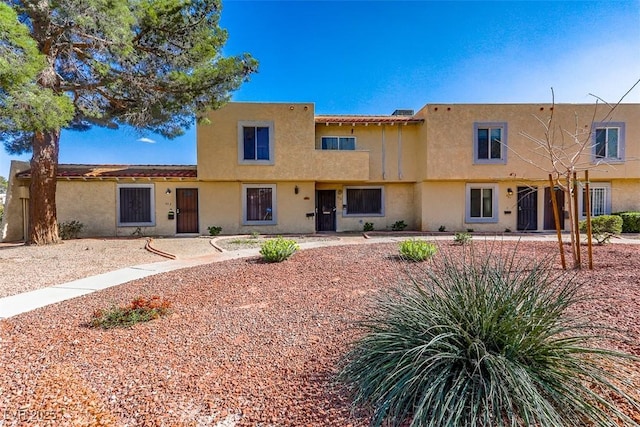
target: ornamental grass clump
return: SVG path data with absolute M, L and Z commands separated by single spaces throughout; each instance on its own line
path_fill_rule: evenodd
M 432 257 L 437 251 L 435 244 L 427 242 L 423 240 L 410 239 L 400 242 L 399 249 L 401 258 L 411 261 L 420 262 Z
M 299 247 L 295 241 L 280 237 L 268 240 L 261 245 L 260 253 L 265 261 L 273 263 L 274 262 L 281 262 L 287 259 L 297 251 Z
M 149 297 L 137 297 L 128 304 L 124 306 L 113 306 L 109 309 L 104 310 L 100 309 L 95 311 L 89 324 L 90 327 L 108 329 L 119 327 L 129 327 L 141 322 L 147 322 L 168 314 L 171 305 L 170 302 L 158 296 L 153 296 Z
M 594 342 L 611 331 L 596 329 L 604 335 L 595 335 L 586 318 L 569 315 L 568 309 L 585 298 L 579 285 L 569 276 L 553 273 L 548 263 L 518 261 L 513 254 L 504 258 L 492 252 L 474 256 L 472 248 L 463 247 L 464 256 L 457 259 L 440 252 L 427 269 L 404 286 L 379 297 L 375 309 L 360 325 L 364 333 L 344 359 L 339 376 L 353 394 L 354 404 L 372 410 L 371 426 L 461 427 L 470 426 L 568 426 L 585 425 L 608 426 L 638 426 L 636 422 L 615 405 L 621 401 L 638 411 L 640 404 L 624 391 L 625 363 L 634 356 L 596 347 Z

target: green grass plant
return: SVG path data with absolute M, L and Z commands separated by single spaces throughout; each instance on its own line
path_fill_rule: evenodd
M 515 258 L 515 254 L 474 253 L 472 244 L 459 249 L 465 256 L 443 255 L 441 250 L 428 268 L 412 278 L 410 282 L 378 297 L 375 307 L 359 325 L 363 334 L 344 358 L 338 378 L 352 391 L 354 406 L 371 409 L 371 426 L 453 427 L 548 426 L 638 426 L 636 422 L 616 407 L 621 401 L 638 411 L 640 404 L 624 392 L 625 363 L 633 356 L 597 347 L 595 342 L 611 331 L 595 328 L 585 316 L 569 315 L 569 309 L 584 299 L 585 295 L 572 276 L 555 272 L 547 262 L 533 262 Z
M 128 304 L 124 306 L 113 306 L 107 310 L 101 309 L 95 311 L 89 324 L 90 327 L 97 328 L 108 329 L 120 327 L 130 327 L 138 323 L 151 321 L 169 313 L 170 306 L 170 302 L 157 296 L 146 297 L 137 297 Z
M 299 248 L 298 244 L 293 240 L 276 237 L 278 238 L 268 240 L 261 245 L 260 253 L 265 261 L 270 262 L 281 262 L 287 259 L 296 252 Z
M 472 240 L 472 235 L 468 232 L 456 232 L 454 236 L 454 244 L 460 245 L 464 245 L 468 243 Z
M 416 262 L 420 262 L 432 257 L 437 251 L 436 245 L 423 240 L 411 239 L 400 242 L 399 246 L 400 256 L 404 259 Z

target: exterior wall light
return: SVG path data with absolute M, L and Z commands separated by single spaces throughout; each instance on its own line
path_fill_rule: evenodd
M 507 197 L 512 197 L 514 193 L 512 189 L 513 188 L 507 188 Z
M 172 192 L 170 188 L 168 188 L 165 192 L 165 194 L 169 195 L 170 193 L 171 195 L 171 191 Z
M 296 184 L 294 188 L 294 193 L 297 194 L 299 193 L 299 188 Z

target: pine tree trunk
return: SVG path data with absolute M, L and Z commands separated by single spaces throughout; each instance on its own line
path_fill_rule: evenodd
M 27 244 L 42 245 L 59 243 L 60 239 L 58 233 L 55 196 L 56 192 L 60 130 L 52 130 L 54 131 L 36 132 L 33 139 L 33 155 L 30 163 L 31 171 L 29 217 L 29 232 Z

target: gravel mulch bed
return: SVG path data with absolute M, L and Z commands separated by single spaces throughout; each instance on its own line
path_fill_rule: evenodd
M 260 248 L 267 240 L 277 238 L 274 236 L 266 236 L 261 235 L 257 236 L 239 236 L 227 238 L 224 237 L 215 239 L 215 245 L 225 250 L 232 251 L 241 249 Z M 322 236 L 318 235 L 312 236 L 306 236 L 295 235 L 291 236 L 281 236 L 285 239 L 293 240 L 299 244 L 304 243 L 329 241 L 332 240 L 338 240 L 338 238 L 334 236 Z
M 59 284 L 110 271 L 134 265 L 163 261 L 165 258 L 145 250 L 146 238 L 137 239 L 89 239 L 67 240 L 58 245 L 42 246 L 0 245 L 0 298 Z
M 416 265 L 399 262 L 396 243 L 331 247 L 301 251 L 281 264 L 266 264 L 256 257 L 215 263 L 153 276 L 11 318 L 0 322 L 0 406 L 4 411 L 4 426 L 17 425 L 238 426 L 367 426 L 367 414 L 353 413 L 345 391 L 333 382 L 336 365 L 358 332 L 351 326 L 369 310 L 372 296 L 402 281 L 406 270 L 420 267 Z M 627 340 L 608 344 L 640 356 L 640 259 L 637 245 L 613 245 L 595 248 L 595 271 L 580 271 L 579 278 L 602 297 L 592 306 L 583 305 L 579 309 L 591 312 L 594 320 L 621 328 Z M 127 329 L 98 330 L 85 327 L 94 310 L 127 303 L 137 296 L 158 295 L 173 302 L 171 315 Z M 553 243 L 527 242 L 516 246 L 523 254 L 541 256 L 556 250 Z M 442 243 L 441 250 L 460 251 L 459 247 Z M 504 248 L 514 248 L 514 243 L 503 242 Z

